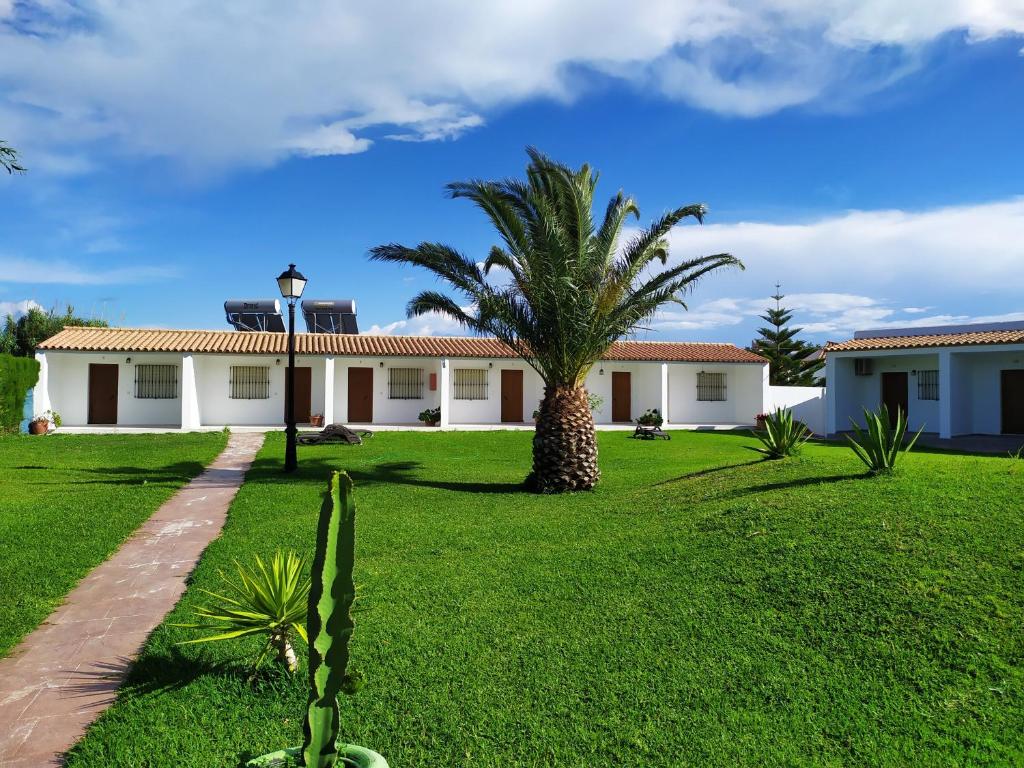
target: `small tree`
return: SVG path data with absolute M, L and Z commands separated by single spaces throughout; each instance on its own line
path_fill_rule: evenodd
M 23 173 L 27 170 L 18 163 L 18 151 L 6 144 L 3 140 L 0 140 L 0 166 L 10 174 L 15 173 Z
M 106 327 L 108 322 L 98 319 L 85 319 L 75 316 L 73 307 L 68 305 L 62 315 L 54 308 L 47 311 L 34 307 L 17 319 L 8 314 L 3 328 L 0 332 L 0 351 L 17 356 L 32 356 L 39 343 L 55 335 L 68 326 Z
M 824 367 L 824 361 L 813 354 L 817 348 L 797 338 L 802 329 L 790 327 L 792 312 L 782 306 L 781 302 L 784 297 L 780 292 L 780 285 L 776 283 L 776 293 L 772 297 L 775 301 L 775 308 L 769 307 L 761 318 L 772 327 L 758 328 L 759 336 L 750 347 L 752 351 L 768 359 L 770 364 L 770 384 L 776 386 L 821 386 L 824 382 L 816 374 Z

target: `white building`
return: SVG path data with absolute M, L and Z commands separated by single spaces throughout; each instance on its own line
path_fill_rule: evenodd
M 108 425 L 197 429 L 230 426 L 275 426 L 283 423 L 288 337 L 283 333 L 70 327 L 39 345 L 36 356 L 42 367 L 34 395 L 36 414 L 51 409 L 61 414 L 64 426 Z M 544 392 L 540 375 L 494 338 L 381 336 L 297 333 L 296 418 L 302 424 L 321 414 L 324 423 L 414 425 L 421 410 L 441 407 L 441 427 L 530 424 Z M 768 363 L 762 358 L 728 343 L 617 342 L 587 378 L 586 389 L 604 400 L 594 419 L 599 424 L 629 423 L 649 408 L 658 408 L 670 424 L 681 427 L 729 427 L 751 424 L 768 402 Z
M 852 418 L 862 422 L 862 408 L 875 409 L 884 402 L 892 414 L 898 406 L 908 413 L 909 429 L 937 433 L 943 438 L 972 434 L 1024 434 L 1024 323 L 1018 322 L 857 332 L 853 340 L 826 346 L 827 413 L 829 434 L 849 429 Z

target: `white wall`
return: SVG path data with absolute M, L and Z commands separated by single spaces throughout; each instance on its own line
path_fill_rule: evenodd
M 971 396 L 963 410 L 970 415 L 970 433 L 989 434 L 1000 434 L 1002 429 L 1001 390 L 1001 370 L 1024 368 L 1024 348 L 1018 351 L 995 353 L 972 353 L 959 355 Z
M 769 397 L 764 413 L 772 413 L 778 408 L 788 409 L 792 411 L 794 418 L 802 422 L 816 434 L 825 434 L 827 430 L 826 389 L 821 387 L 770 386 L 769 391 Z
M 205 426 L 238 425 L 284 425 L 284 395 L 288 356 L 250 355 L 196 354 L 194 358 L 200 417 L 200 423 Z M 269 399 L 230 399 L 230 366 L 267 366 L 270 370 Z M 311 410 L 313 414 L 323 414 L 324 390 L 324 361 L 322 357 L 296 356 L 296 367 L 311 367 Z
M 117 425 L 155 426 L 179 425 L 181 417 L 181 356 L 177 354 L 135 353 L 94 353 L 46 351 L 50 408 L 61 415 L 63 424 L 69 426 L 79 426 L 88 424 L 88 388 L 90 364 L 118 364 Z M 135 364 L 167 364 L 175 366 L 178 384 L 178 397 L 171 399 L 140 399 L 135 397 Z
M 763 412 L 766 404 L 766 387 L 767 364 L 752 364 L 671 363 L 668 370 L 669 386 L 669 407 L 668 422 L 676 424 L 714 425 L 719 424 L 753 424 L 757 414 Z M 697 401 L 697 373 L 702 371 L 726 373 L 726 401 Z
M 538 408 L 543 395 L 543 381 L 533 368 L 523 361 L 507 359 L 449 359 L 451 370 L 451 390 L 449 400 L 449 420 L 451 424 L 497 424 L 501 422 L 501 370 L 523 370 L 523 417 L 526 422 L 532 421 L 532 414 Z M 488 397 L 484 400 L 455 400 L 455 371 L 462 368 L 475 369 L 484 369 L 488 371 Z
M 879 355 L 859 354 L 853 357 L 837 358 L 835 376 L 828 380 L 828 386 L 835 388 L 836 416 L 836 431 L 845 431 L 851 428 L 851 419 L 863 424 L 863 409 L 876 410 L 881 403 L 882 389 L 882 374 L 886 372 L 906 372 L 908 376 L 908 429 L 915 431 L 923 428 L 928 432 L 940 432 L 939 400 L 918 400 L 918 381 L 913 372 L 919 370 L 939 370 L 939 357 L 937 352 L 930 354 L 898 354 Z M 855 376 L 854 361 L 856 357 L 872 357 L 873 369 L 871 375 Z
M 417 424 L 419 412 L 440 406 L 440 360 L 435 358 L 363 358 L 335 357 L 334 407 L 334 421 L 348 424 L 348 368 L 373 368 L 373 423 L 386 424 Z M 401 368 L 423 368 L 423 399 L 391 400 L 388 396 L 388 371 L 390 367 Z M 436 374 L 436 390 L 430 390 L 430 373 Z
M 609 362 L 601 361 L 592 368 L 585 381 L 587 391 L 602 398 L 602 405 L 594 414 L 595 424 L 612 424 L 612 381 L 614 372 L 627 372 L 631 374 L 630 416 L 633 421 L 649 409 L 661 409 L 661 363 L 621 362 Z

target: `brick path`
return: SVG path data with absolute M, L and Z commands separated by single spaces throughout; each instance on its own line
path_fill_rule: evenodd
M 63 765 L 62 755 L 84 734 L 86 729 L 114 700 L 116 692 L 151 631 L 163 620 L 185 590 L 185 580 L 208 544 L 220 533 L 228 508 L 264 439 L 261 433 L 232 434 L 225 449 L 206 470 L 162 505 L 111 557 L 84 578 L 55 612 L 0 662 L 0 765 L 4 768 L 36 768 Z

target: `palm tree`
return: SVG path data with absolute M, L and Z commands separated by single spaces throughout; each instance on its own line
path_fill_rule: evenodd
M 18 154 L 16 150 L 8 145 L 2 140 L 0 140 L 0 168 L 4 169 L 10 174 L 15 172 L 20 173 L 25 172 L 25 168 L 18 163 Z
M 485 263 L 478 264 L 450 246 L 427 242 L 412 248 L 392 243 L 371 249 L 372 260 L 424 266 L 459 292 L 461 301 L 437 291 L 424 291 L 412 299 L 406 308 L 410 317 L 436 311 L 475 331 L 493 335 L 509 346 L 539 373 L 546 384 L 533 444 L 532 488 L 542 493 L 593 488 L 599 478 L 595 430 L 584 384 L 588 372 L 613 343 L 651 319 L 659 308 L 670 302 L 682 303 L 681 296 L 701 277 L 726 266 L 743 266 L 734 256 L 723 254 L 695 258 L 658 271 L 653 262 L 666 266 L 668 255 L 667 235 L 673 226 L 689 216 L 701 222 L 706 210 L 703 205 L 688 205 L 667 213 L 619 247 L 619 238 L 628 217 L 639 217 L 638 205 L 620 192 L 612 198 L 599 225 L 594 220 L 592 206 L 598 176 L 586 164 L 576 172 L 530 148 L 525 180 L 455 182 L 446 186 L 451 198 L 468 198 L 484 211 L 500 235 L 503 246 L 493 245 Z M 500 280 L 487 281 L 494 272 Z

